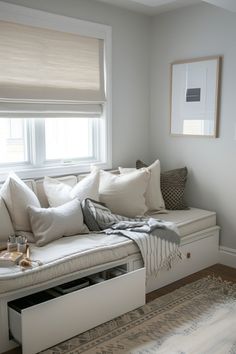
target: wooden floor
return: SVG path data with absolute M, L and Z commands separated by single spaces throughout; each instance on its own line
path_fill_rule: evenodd
M 215 265 L 198 272 L 184 278 L 164 287 L 147 294 L 146 298 L 146 302 L 152 301 L 156 298 L 166 294 L 187 284 L 195 281 L 206 276 L 213 275 L 217 277 L 221 277 L 224 280 L 230 281 L 236 283 L 236 270 L 235 268 L 231 268 L 220 264 Z
M 154 299 L 166 294 L 187 284 L 209 275 L 213 275 L 217 277 L 221 277 L 224 280 L 230 281 L 236 283 L 236 269 L 225 266 L 218 264 L 215 265 L 198 272 L 191 275 L 173 283 L 162 288 L 154 291 L 148 294 L 147 293 L 146 300 L 148 302 L 154 300 Z M 21 354 L 21 350 L 22 349 L 19 348 L 6 352 L 5 354 Z

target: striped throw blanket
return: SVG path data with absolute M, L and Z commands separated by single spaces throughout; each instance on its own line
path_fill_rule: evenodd
M 85 222 L 91 231 L 99 231 L 108 234 L 115 234 L 127 237 L 135 242 L 139 248 L 146 268 L 147 275 L 158 274 L 159 270 L 164 268 L 169 269 L 173 263 L 178 259 L 181 259 L 181 253 L 179 249 L 180 240 L 177 228 L 174 223 L 164 221 L 151 218 L 147 219 L 142 217 L 133 219 L 118 215 L 112 213 L 104 204 L 96 202 L 90 199 L 85 199 L 82 203 L 82 208 L 84 216 Z

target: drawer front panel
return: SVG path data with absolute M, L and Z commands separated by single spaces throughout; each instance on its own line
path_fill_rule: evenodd
M 30 354 L 38 352 L 85 331 L 114 318 L 124 313 L 143 305 L 145 302 L 145 269 L 143 268 L 126 274 L 80 290 L 71 293 L 37 305 L 22 310 L 19 323 L 21 327 L 23 354 Z
M 184 256 L 182 260 L 178 263 L 174 263 L 170 270 L 163 270 L 159 273 L 158 277 L 149 277 L 147 281 L 147 287 L 146 291 L 147 293 L 155 290 L 182 278 L 189 275 L 215 264 L 218 263 L 219 245 L 219 238 L 217 233 L 213 235 L 202 239 L 197 241 L 186 244 L 180 247 L 180 249 Z

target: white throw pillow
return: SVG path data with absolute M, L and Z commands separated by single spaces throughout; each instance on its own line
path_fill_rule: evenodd
M 43 185 L 46 196 L 48 200 L 48 203 L 50 207 L 56 207 L 64 204 L 72 200 L 70 196 L 70 193 L 72 188 L 71 186 L 64 183 L 55 178 L 51 178 L 46 176 L 47 177 L 44 177 Z
M 99 188 L 99 171 L 94 171 L 80 181 L 73 187 L 70 186 L 54 178 L 46 177 L 44 179 L 44 187 L 45 193 L 48 199 L 48 202 L 51 207 L 56 207 L 64 204 L 76 198 L 82 201 L 82 200 L 86 198 L 90 198 L 97 201 L 99 200 L 99 196 L 98 192 Z
M 12 223 L 8 212 L 4 202 L 2 198 L 0 198 L 0 226 L 1 224 L 0 231 L 0 250 L 5 249 L 7 246 L 8 237 L 11 235 L 14 235 L 14 231 Z
M 33 191 L 14 173 L 10 173 L 7 179 L 3 185 L 0 193 L 6 205 L 12 221 L 15 231 L 31 231 L 31 227 L 27 210 L 27 206 L 41 207 L 37 197 Z
M 28 211 L 33 233 L 37 246 L 42 246 L 46 244 L 62 237 L 63 236 L 71 236 L 79 234 L 90 233 L 87 227 L 83 221 L 83 215 L 80 203 L 78 199 L 75 199 L 71 201 L 58 207 L 52 208 L 40 208 L 29 206 Z
M 150 173 L 150 178 L 146 192 L 145 199 L 146 197 L 146 204 L 149 211 L 160 211 L 166 208 L 165 207 L 165 206 L 161 191 L 160 184 L 160 171 L 161 173 L 160 165 L 160 161 L 156 160 L 153 164 L 146 168 Z M 130 173 L 137 169 L 119 167 L 119 170 L 121 174 L 125 174 Z
M 108 208 L 114 213 L 125 216 L 129 217 L 133 217 L 143 215 L 147 211 L 147 207 L 145 203 L 145 199 L 144 194 L 145 194 L 150 176 L 150 174 L 147 169 L 142 170 L 136 170 L 131 173 L 123 175 L 115 175 L 111 173 L 101 170 L 100 173 L 99 198 L 101 202 L 105 203 Z

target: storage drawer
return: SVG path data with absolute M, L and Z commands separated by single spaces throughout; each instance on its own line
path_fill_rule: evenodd
M 152 276 L 148 277 L 147 282 L 147 293 L 153 291 L 176 281 L 189 275 L 199 271 L 203 269 L 218 263 L 219 241 L 219 231 L 217 228 L 215 231 L 206 234 L 206 236 L 196 240 L 189 242 L 187 242 L 180 246 L 180 249 L 183 255 L 183 259 L 179 262 L 175 263 L 169 270 L 163 269 L 158 275 L 158 277 Z
M 63 295 L 55 297 L 50 293 L 44 292 L 33 295 L 32 302 L 32 306 L 28 304 L 24 304 L 25 299 L 19 299 L 8 304 L 9 318 L 9 327 L 12 335 L 22 346 L 23 354 L 30 354 L 38 352 L 85 331 L 114 318 L 122 314 L 141 306 L 145 303 L 145 269 L 143 268 L 138 270 L 114 277 L 94 285 Z M 39 302 L 37 299 L 38 294 Z

